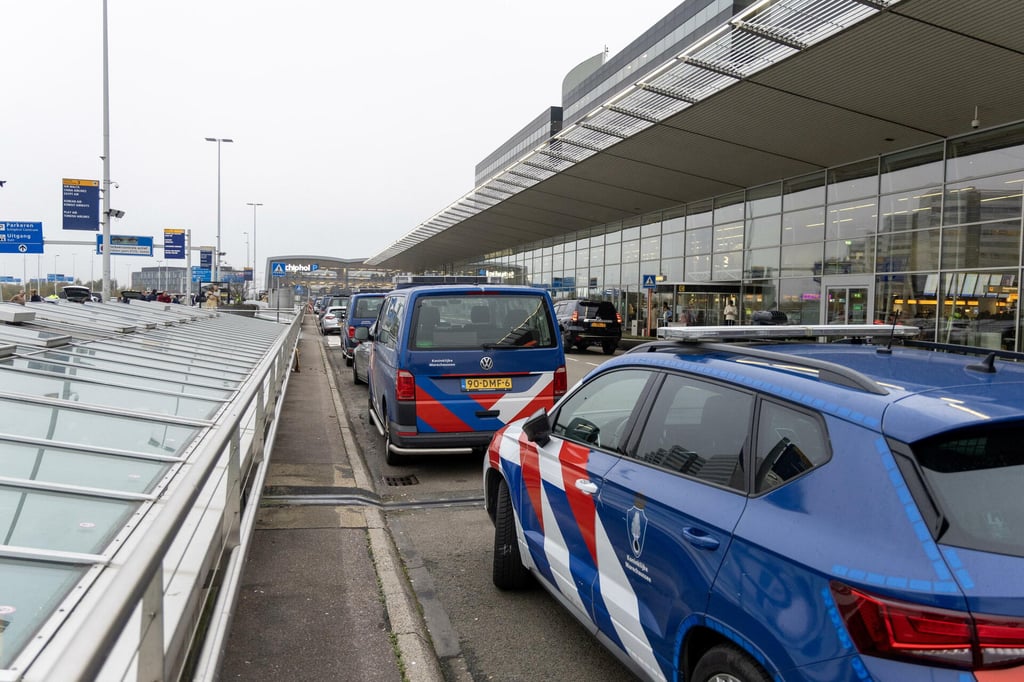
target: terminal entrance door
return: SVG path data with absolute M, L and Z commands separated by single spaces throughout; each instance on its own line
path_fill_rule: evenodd
M 873 280 L 869 277 L 825 277 L 822 282 L 823 294 L 822 298 L 821 315 L 826 324 L 867 324 L 873 322 Z

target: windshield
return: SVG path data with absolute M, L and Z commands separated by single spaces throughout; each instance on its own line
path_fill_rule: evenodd
M 926 484 L 948 525 L 941 539 L 945 543 L 981 550 L 1024 556 L 1024 507 L 1019 500 L 1024 486 L 1024 423 L 1014 422 L 1007 424 L 986 425 L 944 434 L 912 445 L 912 451 L 922 471 Z
M 501 347 L 515 348 L 536 347 L 552 348 L 557 346 L 557 340 L 545 297 L 535 294 L 469 294 L 446 296 L 424 296 L 419 298 L 413 321 L 413 330 L 410 336 L 410 347 L 417 349 L 433 348 L 450 350 Z

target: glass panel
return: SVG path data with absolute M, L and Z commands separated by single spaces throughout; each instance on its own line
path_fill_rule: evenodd
M 800 211 L 783 213 L 782 218 L 782 226 L 781 245 L 814 242 L 820 242 L 824 239 L 825 229 L 825 207 L 816 207 Z
M 641 240 L 641 260 L 646 261 L 656 259 L 661 255 L 661 246 L 662 236 L 654 236 L 652 237 L 648 237 Z
M 740 221 L 744 220 L 744 192 L 740 191 L 729 194 L 716 197 L 714 201 L 714 223 L 719 224 Z
M 713 206 L 711 200 L 703 200 L 705 201 L 693 202 L 687 205 L 687 229 L 708 226 L 712 224 L 712 218 Z
M 953 184 L 948 186 L 945 197 L 943 221 L 946 225 L 1020 218 L 1022 214 L 1022 197 L 1024 197 L 1024 171 L 1015 173 L 979 179 L 970 183 Z
M 893 232 L 940 226 L 942 190 L 938 186 L 929 188 L 887 195 L 880 198 L 880 209 L 879 232 Z
M 994 173 L 1003 172 L 1007 169 L 1024 169 L 1024 123 L 972 134 L 949 142 L 946 175 L 947 182 L 953 182 L 968 178 L 985 176 Z
M 669 212 L 666 212 L 666 218 L 662 225 L 662 229 L 663 233 L 668 233 L 682 231 L 685 227 L 685 210 L 680 211 L 677 209 L 678 214 L 668 218 Z
M 670 282 L 680 282 L 684 281 L 684 258 L 668 258 L 661 261 L 662 268 L 662 272 Z
M 731 251 L 743 248 L 743 224 L 742 222 L 723 225 L 717 225 L 713 228 L 714 252 Z
M 667 257 L 680 256 L 684 254 L 686 235 L 682 232 L 675 232 L 677 233 L 665 234 L 662 238 L 662 248 L 661 252 L 663 257 Z
M 685 254 L 692 255 L 710 253 L 712 249 L 712 228 L 708 227 L 692 230 L 687 230 L 686 235 L 686 243 Z
M 621 245 L 618 243 L 610 243 L 607 245 L 596 245 L 591 247 L 590 252 L 590 262 L 591 266 L 600 266 L 606 263 L 618 263 L 621 252 Z
M 825 172 L 823 171 L 783 181 L 783 208 L 785 212 L 823 205 L 825 201 Z
M 743 270 L 742 266 L 743 258 L 743 251 L 735 251 L 727 253 L 718 253 L 714 254 L 712 262 L 713 268 L 712 279 L 718 281 L 738 281 L 742 279 Z
M 748 217 L 758 217 L 780 212 L 782 203 L 781 197 L 782 183 L 776 182 L 751 189 L 747 191 L 747 213 Z
M 781 243 L 780 233 L 781 227 L 781 218 L 779 214 L 772 215 L 753 219 L 748 221 L 746 232 L 746 247 L 774 246 Z
M 876 234 L 877 228 L 877 203 L 873 198 L 872 200 L 833 205 L 829 205 L 826 232 L 826 239 L 852 239 Z
M 8 441 L 0 441 L 0 474 L 8 477 L 137 493 L 148 492 L 152 490 L 171 466 L 168 462 L 69 450 L 53 447 L 42 447 Z
M 827 200 L 829 204 L 843 202 L 862 197 L 875 197 L 878 193 L 878 158 L 873 158 L 828 170 L 828 189 Z
M 709 281 L 711 274 L 711 255 L 700 255 L 698 256 L 690 256 L 685 258 L 685 280 L 691 282 Z
M 822 244 L 808 244 L 806 245 L 786 246 L 781 249 L 781 273 L 783 277 L 804 276 L 810 275 L 822 261 Z
M 940 234 L 938 228 L 911 232 L 902 232 L 889 235 L 880 235 L 877 240 L 878 262 L 877 269 L 884 272 L 934 270 L 938 269 Z
M 6 392 L 76 401 L 88 404 L 123 409 L 129 409 L 188 418 L 210 419 L 220 408 L 223 403 L 171 394 L 164 394 L 134 389 L 117 387 L 75 379 L 47 376 L 36 373 L 20 372 L 12 369 L 12 361 L 0 366 L 0 383 Z
M 621 263 L 630 263 L 639 261 L 640 249 L 640 245 L 638 240 L 622 242 Z
M 0 585 L 3 585 L 4 594 L 0 599 L 0 630 L 4 644 L 0 649 L 0 668 L 8 668 L 15 657 L 27 645 L 43 622 L 50 616 L 67 594 L 86 572 L 86 567 L 58 565 L 35 561 L 23 561 L 8 559 L 0 559 Z
M 868 272 L 873 259 L 873 239 L 868 239 L 832 241 L 825 243 L 825 266 L 822 270 L 823 274 L 840 274 L 863 273 Z
M 819 281 L 810 277 L 801 278 L 783 279 L 779 281 L 779 298 L 776 309 L 784 311 L 790 324 L 820 324 L 820 302 L 821 294 Z
M 1020 255 L 1021 222 L 1017 220 L 1010 222 L 999 222 L 942 229 L 942 268 L 981 268 L 1017 266 Z
M 881 179 L 880 177 L 881 193 L 890 193 L 909 189 L 933 186 L 941 183 L 943 179 L 944 146 L 942 142 L 883 156 L 880 160 Z
M 101 553 L 116 533 L 120 532 L 130 516 L 141 503 L 74 495 L 31 491 L 0 485 L 0 533 L 5 539 L 5 544 L 45 550 L 91 553 Z
M 746 257 L 747 263 L 745 277 L 751 279 L 762 279 L 777 276 L 780 262 L 780 250 L 778 246 L 774 248 L 752 250 L 747 252 Z
M 73 443 L 84 446 L 92 445 L 100 448 L 119 449 L 142 453 L 178 456 L 195 438 L 200 429 L 162 423 L 155 420 L 140 420 L 133 417 L 124 417 L 95 413 L 63 407 L 53 407 L 10 400 L 0 399 L 0 411 L 4 416 L 3 430 L 5 434 Z
M 644 216 L 644 223 L 641 227 L 641 238 L 653 237 L 661 234 L 661 217 L 659 213 Z

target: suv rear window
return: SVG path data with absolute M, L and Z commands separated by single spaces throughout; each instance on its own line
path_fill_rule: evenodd
M 556 347 L 558 339 L 544 297 L 535 295 L 504 294 L 498 295 L 474 295 L 424 296 L 419 298 L 413 320 L 413 329 L 409 338 L 410 348 L 454 350 L 496 347 Z
M 605 320 L 616 320 L 616 311 L 614 306 L 611 302 L 605 301 L 580 301 L 580 316 L 586 319 L 592 319 L 597 318 Z
M 1024 423 L 1016 422 L 1011 424 L 983 426 L 949 433 L 914 444 L 912 450 L 939 513 L 948 526 L 944 529 L 940 528 L 941 540 L 946 543 L 981 550 L 1024 556 L 1024 506 L 1020 501 L 1024 483 Z

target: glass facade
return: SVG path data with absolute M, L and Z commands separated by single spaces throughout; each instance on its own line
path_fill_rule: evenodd
M 897 315 L 902 323 L 920 326 L 929 340 L 1021 351 L 1019 292 L 1022 262 L 1022 217 L 1024 213 L 1024 123 L 1016 123 L 768 184 L 575 233 L 482 258 L 486 267 L 513 282 L 548 288 L 554 297 L 586 297 L 612 300 L 623 313 L 628 331 L 641 335 L 648 330 L 649 312 L 668 302 L 678 318 L 705 324 L 722 324 L 721 310 L 729 299 L 737 303 L 743 324 L 758 309 L 782 310 L 791 324 L 814 324 L 860 320 L 885 322 Z M 649 290 L 642 287 L 645 275 L 654 275 L 658 286 Z M 455 267 L 478 272 L 481 260 Z

